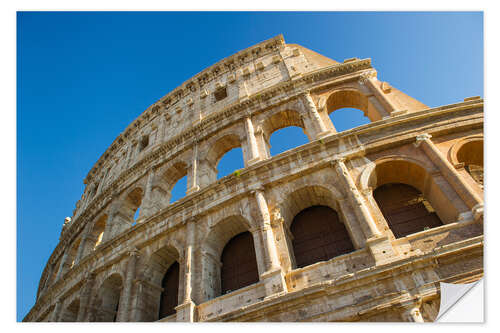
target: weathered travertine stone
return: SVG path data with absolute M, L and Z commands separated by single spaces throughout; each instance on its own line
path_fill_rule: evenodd
M 339 63 L 277 36 L 222 60 L 182 84 L 143 112 L 109 147 L 84 179 L 86 186 L 70 221 L 62 230 L 60 240 L 48 262 L 40 280 L 36 303 L 23 321 L 405 321 L 418 322 L 434 320 L 439 310 L 439 281 L 465 284 L 483 276 L 483 212 L 482 155 L 483 99 L 475 98 L 432 109 L 379 80 L 370 60 L 353 58 Z M 296 215 L 313 206 L 325 206 L 336 213 L 346 241 L 352 244 L 349 252 L 301 267 L 297 266 L 296 245 L 292 228 Z M 377 188 L 392 183 L 405 184 L 420 192 L 419 202 L 443 224 L 396 237 L 392 223 L 377 201 Z M 249 231 L 255 251 L 258 282 L 222 294 L 222 253 L 232 238 Z M 273 157 L 270 153 L 270 136 L 277 130 L 290 126 L 300 126 L 311 142 Z M 344 107 L 361 109 L 371 123 L 338 133 L 328 114 Z M 224 154 L 235 147 L 242 147 L 245 168 L 217 180 L 217 165 Z M 185 175 L 187 179 L 186 197 L 170 204 L 172 187 Z M 174 295 L 178 298 L 172 314 L 159 318 L 164 296 Z M 172 287 L 163 277 L 178 262 L 178 283 Z

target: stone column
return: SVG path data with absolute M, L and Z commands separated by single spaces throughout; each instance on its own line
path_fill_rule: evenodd
M 261 260 L 258 260 L 258 265 L 260 263 L 260 281 L 263 281 L 265 286 L 267 297 L 269 297 L 275 294 L 286 292 L 286 285 L 280 264 L 276 244 L 271 225 L 270 216 L 267 204 L 262 187 L 251 191 L 255 198 L 257 205 L 259 217 L 258 226 L 251 231 L 257 241 L 256 254 L 260 252 Z
M 265 133 L 261 127 L 257 127 L 255 130 L 255 136 L 257 144 L 257 146 L 259 150 L 259 156 L 261 159 L 265 159 L 271 157 L 269 149 L 269 146 L 267 142 L 268 138 L 265 137 Z
M 457 193 L 459 196 L 471 210 L 478 210 L 478 207 L 482 207 L 483 203 L 482 199 L 460 175 L 456 169 L 452 165 L 441 153 L 431 139 L 431 135 L 427 134 L 421 134 L 416 137 L 415 145 L 421 149 L 426 155 L 438 168 L 444 177 Z
M 138 222 L 140 223 L 145 218 L 149 216 L 150 216 L 151 210 L 151 194 L 154 178 L 154 171 L 153 169 L 149 171 L 147 180 L 146 184 L 144 197 L 142 201 L 141 208 L 139 213 Z
M 345 159 L 335 159 L 332 163 L 342 184 L 343 188 L 346 193 L 355 213 L 359 221 L 367 239 L 368 239 L 382 235 L 381 234 L 377 227 L 375 222 L 364 202 L 345 164 Z
M 62 310 L 62 300 L 60 299 L 59 298 L 56 302 L 53 312 L 52 311 L 50 322 L 58 322 L 59 320 L 60 314 Z
M 165 116 L 166 115 L 161 115 L 159 116 L 160 122 L 157 132 L 155 143 L 160 144 L 161 144 L 165 136 L 165 131 L 167 120 Z
M 392 243 L 387 234 L 382 234 L 378 228 L 371 214 L 353 180 L 344 162 L 344 159 L 337 159 L 331 163 L 336 170 L 348 199 L 351 207 L 352 207 L 362 230 L 365 235 L 366 244 L 377 265 L 388 263 L 400 257 L 392 245 Z
M 183 302 L 176 307 L 177 317 L 177 322 L 195 322 L 195 304 L 192 299 L 193 282 L 194 254 L 194 250 L 196 238 L 195 231 L 196 233 L 195 225 L 196 221 L 194 219 L 190 219 L 187 223 L 186 229 L 186 241 L 185 256 L 183 261 L 184 267 L 184 288 Z
M 110 210 L 108 216 L 107 222 L 106 223 L 104 232 L 101 243 L 104 243 L 113 237 L 114 235 L 115 224 L 119 223 L 118 219 L 117 221 L 117 217 L 119 214 L 120 204 L 119 200 L 119 196 L 115 194 L 113 197 Z
M 95 273 L 91 273 L 86 276 L 85 281 L 80 293 L 80 305 L 77 317 L 77 322 L 81 322 L 85 321 L 89 310 L 91 294 L 92 290 L 95 280 Z
M 259 150 L 258 148 L 256 139 L 253 124 L 250 115 L 247 115 L 244 120 L 245 122 L 245 127 L 247 140 L 249 160 L 247 161 L 247 165 L 251 165 L 259 161 L 260 159 Z
M 420 309 L 420 302 L 418 302 L 406 306 L 403 312 L 402 311 L 402 316 L 403 320 L 410 322 L 414 322 L 423 323 L 424 321 Z
M 188 169 L 187 182 L 187 186 L 186 195 L 188 195 L 199 190 L 200 188 L 198 182 L 198 144 L 196 141 L 193 146 L 191 164 L 189 168 Z
M 320 115 L 317 110 L 316 106 L 309 92 L 306 92 L 301 95 L 301 101 L 312 120 L 314 125 L 316 128 L 315 139 L 320 139 L 330 134 Z
M 119 312 L 117 315 L 117 321 L 119 322 L 130 321 L 131 316 L 129 312 L 131 301 L 131 296 L 133 284 L 135 277 L 137 260 L 140 255 L 138 249 L 132 249 L 129 253 L 129 257 L 127 265 L 127 269 L 123 291 L 120 297 L 120 303 Z
M 65 270 L 65 266 L 67 266 L 68 256 L 69 258 L 69 253 L 71 249 L 70 247 L 67 247 L 67 249 L 63 255 L 61 259 L 60 265 L 58 271 L 54 280 L 54 282 L 58 281 L 62 275 L 64 270 Z

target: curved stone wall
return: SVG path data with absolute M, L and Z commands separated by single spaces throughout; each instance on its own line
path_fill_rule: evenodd
M 280 35 L 226 58 L 195 76 L 151 106 L 118 137 L 96 163 L 85 179 L 86 188 L 74 211 L 71 222 L 63 227 L 59 243 L 50 258 L 40 280 L 37 302 L 24 321 L 219 321 L 310 321 L 341 320 L 412 321 L 433 320 L 439 305 L 438 281 L 470 281 L 482 276 L 482 188 L 457 162 L 457 152 L 464 142 L 482 140 L 483 102 L 479 97 L 432 109 L 379 80 L 369 59 L 349 59 L 339 63 L 298 45 L 286 44 Z M 345 226 L 355 251 L 301 268 L 296 267 L 289 224 L 300 211 L 315 205 L 323 205 L 335 210 Z M 420 191 L 444 225 L 396 239 L 372 195 L 374 188 L 392 182 L 408 184 Z M 258 283 L 221 295 L 220 258 L 223 248 L 231 238 L 248 230 L 253 237 L 259 277 Z M 177 313 L 163 319 L 158 317 L 163 275 L 176 260 L 180 266 Z M 288 126 L 300 126 L 311 142 L 275 156 L 270 156 L 269 141 L 273 132 Z M 338 133 L 328 115 L 345 106 L 360 109 L 371 120 L 369 124 Z M 225 153 L 237 146 L 243 150 L 244 169 L 217 180 L 217 164 Z M 178 180 L 187 175 L 186 197 L 170 204 L 171 190 Z M 139 217 L 134 221 L 134 213 L 140 208 Z

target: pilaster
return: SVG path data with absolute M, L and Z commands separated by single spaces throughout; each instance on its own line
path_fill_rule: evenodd
M 127 270 L 125 279 L 124 288 L 122 294 L 120 298 L 120 305 L 119 312 L 117 315 L 117 321 L 121 322 L 126 321 L 131 321 L 130 307 L 131 301 L 131 296 L 134 279 L 135 281 L 136 266 L 137 260 L 140 254 L 138 250 L 135 248 L 129 251 L 129 257 L 127 265 Z
M 270 216 L 267 203 L 264 194 L 263 188 L 257 188 L 251 191 L 256 201 L 259 215 L 259 221 L 258 226 L 251 231 L 257 241 L 256 245 L 260 248 L 256 249 L 256 253 L 261 253 L 262 258 L 258 258 L 260 280 L 264 281 L 267 297 L 280 293 L 287 292 L 286 284 L 280 264 L 276 244 L 270 222 Z
M 320 139 L 332 133 L 328 130 L 321 117 L 317 110 L 316 106 L 309 92 L 306 92 L 301 95 L 301 101 L 304 106 L 314 125 L 316 131 L 315 135 L 315 139 Z
M 459 196 L 471 210 L 475 207 L 480 207 L 483 203 L 482 199 L 460 175 L 450 162 L 441 153 L 431 139 L 432 136 L 428 134 L 421 134 L 416 137 L 415 146 L 420 148 L 426 155 L 438 168 L 443 176 L 453 188 Z M 482 215 L 481 210 L 476 208 L 476 214 L 475 219 L 480 220 Z

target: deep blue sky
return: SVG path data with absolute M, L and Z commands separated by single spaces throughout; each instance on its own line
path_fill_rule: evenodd
M 483 95 L 483 13 L 288 13 L 270 12 L 235 13 L 227 12 L 187 13 L 135 12 L 75 13 L 24 12 L 17 15 L 17 320 L 21 320 L 34 304 L 38 282 L 46 262 L 57 244 L 64 217 L 70 216 L 84 188 L 83 179 L 100 156 L 125 127 L 151 104 L 192 76 L 225 57 L 257 43 L 282 33 L 286 42 L 299 44 L 338 61 L 351 57 L 371 58 L 380 79 L 432 107 L 462 101 L 464 97 Z M 273 154 L 301 143 L 301 131 L 290 129 L 274 134 L 271 140 Z M 222 173 L 227 174 L 242 166 L 241 152 L 235 149 L 223 158 Z M 350 122 L 348 117 L 340 120 L 349 128 Z

